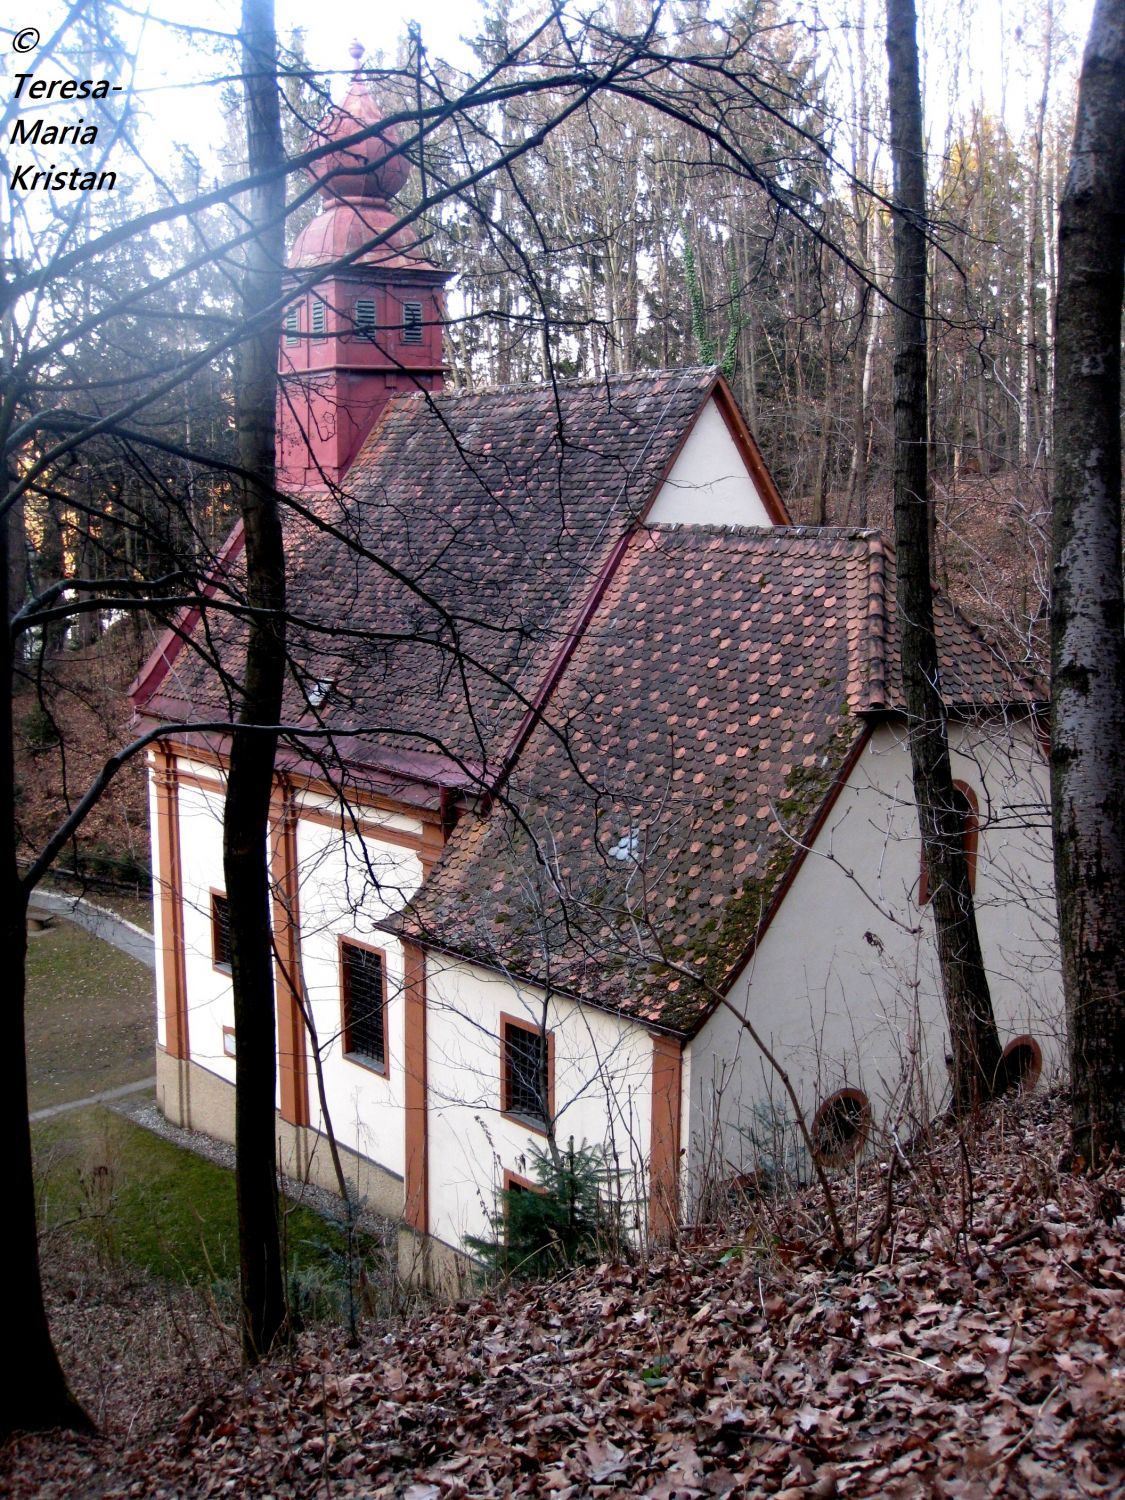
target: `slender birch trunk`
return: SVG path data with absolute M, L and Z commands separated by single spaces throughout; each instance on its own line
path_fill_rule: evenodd
M 1097 0 L 1082 66 L 1076 124 L 1069 171 L 1060 206 L 1055 361 L 1052 640 L 1052 803 L 1056 877 L 1072 1086 L 1072 1140 L 1077 1164 L 1098 1167 L 1115 1146 L 1125 1150 L 1125 602 L 1122 589 L 1120 372 L 1125 224 L 1125 4 L 1120 0 Z

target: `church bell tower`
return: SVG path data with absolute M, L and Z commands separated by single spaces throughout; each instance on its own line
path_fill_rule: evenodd
M 421 389 L 439 391 L 443 383 L 442 340 L 443 288 L 450 275 L 425 260 L 409 227 L 395 228 L 399 216 L 389 203 L 409 177 L 410 166 L 391 127 L 382 127 L 357 145 L 328 152 L 308 168 L 322 195 L 321 210 L 298 235 L 290 256 L 286 283 L 293 296 L 285 311 L 280 345 L 277 474 L 278 486 L 292 490 L 324 489 L 339 485 L 386 402 L 395 394 Z M 332 108 L 310 136 L 309 148 L 328 145 L 381 123 L 381 113 L 357 72 L 341 105 Z M 351 49 L 358 66 L 363 49 Z M 322 265 L 325 273 L 307 285 Z

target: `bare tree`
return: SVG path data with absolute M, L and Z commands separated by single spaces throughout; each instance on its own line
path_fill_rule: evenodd
M 893 282 L 895 338 L 894 383 L 895 445 L 894 508 L 897 567 L 897 604 L 914 786 L 934 915 L 936 937 L 952 1045 L 954 1107 L 963 1113 L 991 1094 L 997 1081 L 1001 1052 L 976 925 L 964 846 L 964 814 L 955 799 L 939 673 L 931 581 L 927 395 L 926 270 L 927 243 L 924 155 L 914 0 L 887 0 L 887 34 L 892 151 L 895 177 L 894 213 L 895 272 Z
M 239 1042 L 236 1059 L 236 1164 L 241 1290 L 241 1333 L 244 1358 L 255 1361 L 273 1345 L 286 1324 L 286 1307 L 280 1235 L 275 1139 L 276 1033 L 267 845 L 277 734 L 261 728 L 280 723 L 285 675 L 285 564 L 279 496 L 275 486 L 276 332 L 270 313 L 280 299 L 284 238 L 285 164 L 276 73 L 277 44 L 272 0 L 243 0 L 241 40 L 250 176 L 258 182 L 250 194 L 250 220 L 254 233 L 248 247 L 242 302 L 250 334 L 241 345 L 237 413 L 239 456 L 238 498 L 245 541 L 246 594 L 249 618 L 237 724 L 232 733 L 224 813 L 224 865 L 229 907 L 235 1027 Z
M 1121 323 L 1125 245 L 1125 10 L 1118 0 L 1097 0 L 1085 53 L 1070 167 L 1060 208 L 1055 370 L 1052 605 L 1052 802 L 1057 891 L 1072 1082 L 1072 1136 L 1075 1162 L 1096 1169 L 1114 1148 L 1125 1149 L 1125 624 L 1121 556 Z
M 90 577 L 67 570 L 67 547 L 56 548 L 59 575 L 41 579 L 34 600 L 9 599 L 13 636 L 25 638 L 97 611 L 141 611 L 163 624 L 185 605 L 208 612 L 200 641 L 223 610 L 245 623 L 251 651 L 242 680 L 219 679 L 231 713 L 206 721 L 232 743 L 231 809 L 226 848 L 239 1013 L 238 1064 L 249 1102 L 240 1153 L 253 1167 L 243 1206 L 259 1248 L 244 1271 L 249 1304 L 243 1342 L 251 1358 L 270 1345 L 283 1319 L 274 1249 L 272 976 L 261 958 L 269 926 L 260 864 L 265 858 L 265 799 L 280 719 L 279 660 L 284 653 L 284 593 L 272 465 L 272 396 L 277 327 L 285 300 L 277 280 L 282 219 L 302 209 L 312 190 L 299 191 L 287 207 L 280 198 L 274 50 L 265 0 L 247 0 L 243 26 L 252 160 L 242 180 L 205 193 L 193 191 L 77 240 L 63 214 L 50 250 L 22 267 L 4 267 L 3 307 L 26 330 L 41 300 L 60 299 L 71 280 L 165 224 L 192 224 L 180 264 L 142 277 L 137 287 L 108 286 L 102 303 L 73 310 L 6 352 L 0 430 L 10 468 L 6 509 L 14 518 L 25 496 L 53 486 L 63 464 L 100 441 L 116 444 L 142 467 L 158 453 L 197 475 L 205 462 L 236 488 L 247 539 L 248 575 L 208 594 L 203 585 L 214 555 L 193 523 L 183 527 L 189 546 L 169 552 L 163 576 L 135 565 Z M 496 303 L 485 302 L 480 321 L 516 310 L 534 357 L 511 374 L 552 376 L 580 358 L 611 364 L 628 350 L 675 360 L 683 347 L 656 331 L 665 312 L 687 329 L 676 237 L 692 169 L 706 170 L 708 190 L 720 180 L 732 201 L 749 181 L 758 189 L 762 213 L 752 224 L 741 218 L 734 262 L 745 288 L 750 264 L 768 262 L 777 302 L 746 336 L 749 392 L 757 365 L 796 403 L 812 393 L 828 412 L 828 388 L 815 368 L 825 342 L 802 337 L 827 297 L 798 295 L 784 283 L 805 280 L 832 236 L 822 201 L 831 182 L 825 147 L 787 67 L 757 71 L 745 30 L 723 38 L 701 27 L 667 52 L 652 14 L 642 10 L 634 32 L 575 23 L 555 6 L 527 41 L 500 45 L 474 81 L 429 68 L 419 47 L 410 67 L 391 80 L 402 106 L 390 116 L 407 154 L 427 167 L 419 198 L 403 218 L 430 224 L 445 211 L 478 227 L 489 225 L 494 183 L 526 212 L 536 150 L 583 120 L 622 158 L 591 174 L 587 203 L 558 216 L 584 240 L 584 280 L 560 272 L 551 243 L 517 215 L 494 231 L 503 267 L 524 277 L 524 297 L 513 303 L 498 276 Z M 244 310 L 202 326 L 179 356 L 123 372 L 96 407 L 86 401 L 94 382 L 65 384 L 63 399 L 35 387 L 32 376 L 63 357 L 72 341 L 146 310 L 157 287 L 183 286 L 200 270 L 243 249 L 249 260 Z M 34 1220 L 19 1007 L 5 1009 L 6 1109 L 12 1117 L 21 1277 L 17 1334 L 27 1370 L 15 1425 L 78 1421 L 52 1352 L 34 1262 Z M 239 454 L 217 454 L 185 434 L 142 430 L 141 418 L 244 345 Z M 640 182 L 641 158 L 630 132 L 651 104 L 668 128 L 654 155 L 677 163 L 667 242 L 643 248 L 634 224 L 620 225 L 615 199 Z M 20 876 L 11 824 L 0 846 L 12 954 L 24 952 L 20 923 L 28 891 L 122 763 L 119 755 L 98 774 Z M 727 227 L 697 208 L 692 218 L 708 231 L 713 302 L 728 298 Z M 247 220 L 222 219 L 218 233 L 204 232 L 204 218 L 240 193 L 255 194 Z M 943 849 L 959 843 L 948 795 L 934 835 Z M 6 707 L 0 767 L 13 793 L 11 713 Z M 960 904 L 960 889 L 946 867 L 931 866 L 935 890 Z M 650 296 L 637 283 L 651 252 L 664 280 Z M 840 246 L 856 285 L 868 288 L 868 256 L 858 261 Z M 288 727 L 304 750 L 320 731 L 308 723 Z M 146 533 L 140 509 L 127 515 L 124 530 Z M 457 622 L 441 617 L 438 626 L 457 645 Z M 768 120 L 761 143 L 750 127 L 759 114 Z M 298 288 L 304 292 L 326 272 L 323 265 Z M 576 284 L 582 291 L 577 309 L 566 298 Z M 315 162 L 315 148 L 289 165 Z M 823 363 L 834 368 L 830 340 Z

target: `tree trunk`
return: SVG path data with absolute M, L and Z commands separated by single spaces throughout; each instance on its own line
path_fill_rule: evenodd
M 277 735 L 272 732 L 237 728 L 233 731 L 224 818 L 224 866 L 229 906 L 236 1048 L 236 1157 L 243 1355 L 251 1363 L 266 1354 L 287 1326 L 280 1241 L 275 1139 L 276 1046 L 267 841 Z M 285 573 L 280 511 L 274 486 L 277 319 L 267 318 L 241 345 L 237 415 L 240 463 L 246 477 L 240 483 L 239 501 L 244 528 L 247 601 L 252 609 L 238 723 L 247 726 L 275 726 L 280 720 L 285 661 Z M 247 112 L 249 170 L 269 177 L 251 196 L 250 215 L 257 232 L 250 244 L 243 286 L 243 314 L 249 321 L 280 298 L 283 257 L 284 162 L 276 78 L 276 42 L 272 0 L 243 0 L 241 42 Z
M 8 997 L 0 1008 L 0 1124 L 7 1144 L 6 1233 L 9 1296 L 5 1310 L 5 1339 L 15 1361 L 8 1396 L 0 1405 L 0 1437 L 19 1430 L 39 1430 L 57 1427 L 92 1431 L 93 1423 L 70 1393 L 53 1345 L 43 1299 L 38 1256 L 37 1224 L 28 1104 L 24 1012 L 26 989 L 26 892 L 19 875 L 15 818 L 14 728 L 12 712 L 13 638 L 7 625 L 23 594 L 12 600 L 9 543 L 13 530 L 6 517 L 0 525 L 0 600 L 4 624 L 0 689 L 0 940 L 8 974 Z
M 1052 802 L 1056 879 L 1072 1082 L 1072 1134 L 1075 1157 L 1094 1168 L 1114 1146 L 1125 1149 L 1125 612 L 1122 589 L 1120 371 L 1125 223 L 1125 9 L 1120 0 L 1097 0 L 1084 57 L 1070 167 L 1060 207 L 1055 362 L 1052 637 Z
M 897 611 L 914 786 L 934 917 L 936 941 L 951 1037 L 953 1105 L 962 1114 L 993 1092 L 999 1071 L 1000 1048 L 979 941 L 963 843 L 963 817 L 955 803 L 943 701 L 940 694 L 929 551 L 927 416 L 925 179 L 914 0 L 888 0 L 887 21 L 892 154 L 894 163 L 894 506 L 897 561 Z
M 1042 349 L 1037 312 L 1037 296 L 1039 280 L 1038 227 L 1043 174 L 1044 144 L 1052 71 L 1055 22 L 1052 0 L 1048 0 L 1044 14 L 1043 74 L 1032 145 L 1032 163 L 1024 197 L 1024 249 L 1020 384 L 1020 414 L 1019 459 L 1024 467 L 1037 467 L 1042 461 L 1042 395 L 1039 377 Z

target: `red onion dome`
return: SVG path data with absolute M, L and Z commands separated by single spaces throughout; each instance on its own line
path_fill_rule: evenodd
M 330 152 L 310 164 L 307 170 L 326 195 L 335 198 L 364 199 L 385 202 L 402 189 L 410 174 L 410 164 L 402 154 L 392 155 L 401 144 L 392 127 L 386 126 L 355 145 Z M 324 146 L 380 124 L 383 118 L 370 92 L 360 79 L 355 79 L 341 105 L 333 107 L 310 135 L 309 149 Z

